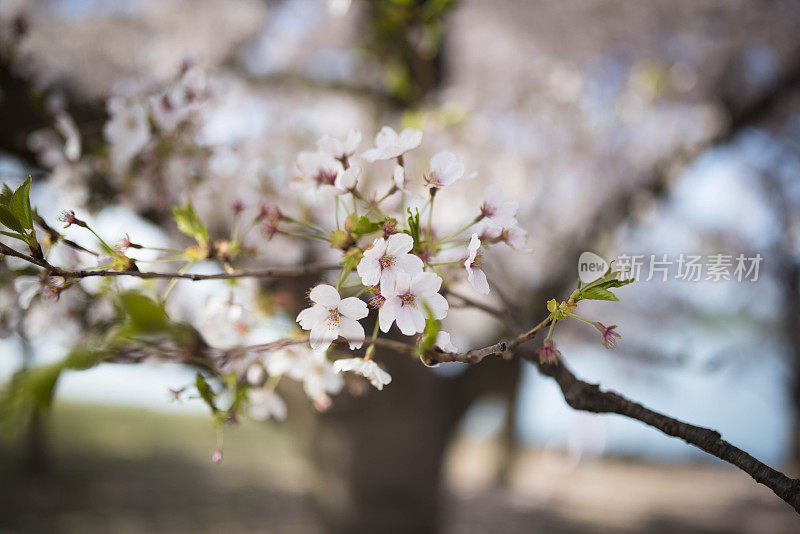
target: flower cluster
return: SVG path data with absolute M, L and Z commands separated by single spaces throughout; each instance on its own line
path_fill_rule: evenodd
M 352 130 L 344 141 L 325 136 L 318 143 L 316 151 L 301 152 L 297 157 L 295 187 L 319 203 L 329 202 L 336 214 L 336 227 L 330 230 L 288 217 L 281 223 L 273 218 L 269 224 L 268 235 L 286 231 L 288 224 L 300 224 L 315 238 L 324 240 L 342 251 L 342 268 L 336 284 L 323 283 L 311 289 L 309 296 L 312 305 L 299 313 L 297 321 L 301 329 L 308 331 L 310 348 L 323 352 L 334 344 L 354 350 L 370 342 L 364 357 L 334 361 L 334 370 L 354 372 L 367 378 L 379 390 L 392 378 L 372 360 L 377 332 L 389 333 L 394 325 L 404 336 L 416 336 L 421 348 L 457 352 L 448 333 L 440 330 L 439 322 L 448 315 L 449 305 L 443 289 L 463 278 L 480 294 L 488 294 L 491 288 L 481 262 L 486 245 L 503 244 L 519 250 L 528 250 L 525 245 L 527 235 L 516 220 L 517 203 L 507 200 L 498 185 L 485 188 L 483 201 L 459 231 L 443 237 L 433 222 L 434 200 L 439 192 L 475 175 L 465 173 L 465 166 L 452 152 L 442 151 L 433 155 L 425 172 L 415 180 L 409 173 L 406 158 L 408 153 L 421 146 L 423 134 L 420 130 L 406 129 L 399 133 L 385 125 L 376 136 L 373 147 L 361 153 L 362 164 L 393 161 L 391 173 L 385 180 L 365 180 L 363 166 L 355 164 L 362 135 Z M 368 339 L 360 321 L 368 317 L 370 307 L 377 309 L 372 337 Z M 364 184 L 380 187 L 382 181 L 385 192 L 371 191 Z M 372 295 L 368 305 L 360 298 L 366 290 Z

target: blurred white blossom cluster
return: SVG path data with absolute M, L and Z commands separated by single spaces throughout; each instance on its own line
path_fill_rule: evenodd
M 297 158 L 293 192 L 316 203 L 322 215 L 332 211 L 333 226 L 327 228 L 292 217 L 273 205 L 262 211 L 267 235 L 285 234 L 329 243 L 332 248 L 341 250 L 341 270 L 336 283 L 321 283 L 309 291 L 311 306 L 300 312 L 296 319 L 301 329 L 307 331 L 311 353 L 305 354 L 296 347 L 292 353 L 297 365 L 289 376 L 306 381 L 304 361 L 318 360 L 340 337 L 345 343 L 336 347 L 356 350 L 369 343 L 363 357 L 335 360 L 334 370 L 364 375 L 379 390 L 392 378 L 374 362 L 375 342 L 380 332 L 389 333 L 394 324 L 402 335 L 409 336 L 426 349 L 456 352 L 449 333 L 439 329 L 439 322 L 448 315 L 449 305 L 445 296 L 448 285 L 465 278 L 476 292 L 487 295 L 491 288 L 480 262 L 487 245 L 504 245 L 525 251 L 527 234 L 516 221 L 517 203 L 506 198 L 498 185 L 486 187 L 483 198 L 470 213 L 447 215 L 461 219 L 459 230 L 445 234 L 433 223 L 437 197 L 462 180 L 472 177 L 453 153 L 441 150 L 431 158 L 426 171 L 415 177 L 406 171 L 409 153 L 421 145 L 423 133 L 410 128 L 398 132 L 386 125 L 375 137 L 374 146 L 358 155 L 362 135 L 351 130 L 345 139 L 321 138 L 316 151 L 301 152 Z M 368 338 L 361 322 L 369 316 L 372 308 L 375 312 L 373 334 Z M 266 369 L 274 368 L 274 352 L 267 357 Z M 326 393 L 334 393 L 338 386 L 332 381 Z M 364 172 L 364 164 L 372 164 L 372 173 Z M 306 390 L 319 407 L 318 399 Z

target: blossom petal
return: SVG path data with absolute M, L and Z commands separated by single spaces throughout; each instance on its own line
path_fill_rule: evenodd
M 302 329 L 309 330 L 315 325 L 324 321 L 329 316 L 329 310 L 321 305 L 315 305 L 301 311 L 296 318 L 296 320 Z
M 375 139 L 375 144 L 378 149 L 383 149 L 391 147 L 398 143 L 398 135 L 394 129 L 388 126 L 383 126 L 376 136 Z
M 488 283 L 487 278 L 483 270 L 476 268 L 474 269 L 468 269 L 468 280 L 476 291 L 482 294 L 488 294 L 490 291 L 490 287 Z
M 382 274 L 379 262 L 377 258 L 373 258 L 367 257 L 366 252 L 364 256 L 360 261 L 356 270 L 361 279 L 363 285 L 368 286 L 373 286 L 379 283 Z
M 423 137 L 423 133 L 421 130 L 406 128 L 400 134 L 397 142 L 404 151 L 410 150 L 419 146 L 421 143 Z
M 356 349 L 361 347 L 365 338 L 365 333 L 361 324 L 356 321 L 346 317 L 341 317 L 339 325 L 339 335 L 347 340 L 351 349 Z
M 365 302 L 355 297 L 349 297 L 344 299 L 339 303 L 338 308 L 342 315 L 348 318 L 355 320 L 362 319 L 368 315 L 368 308 Z
M 321 284 L 314 287 L 310 292 L 309 296 L 312 301 L 325 307 L 331 309 L 335 308 L 341 300 L 338 291 L 333 286 L 326 284 Z
M 396 262 L 395 267 L 403 272 L 413 275 L 420 273 L 424 267 L 423 261 L 415 255 L 411 254 L 405 254 L 396 258 Z
M 411 281 L 411 286 L 415 295 L 424 297 L 438 292 L 442 284 L 442 280 L 440 276 L 432 272 L 423 272 L 415 275 Z
M 447 314 L 449 307 L 449 305 L 445 297 L 438 293 L 435 293 L 425 298 L 425 301 L 428 306 L 433 317 L 438 320 L 443 319 Z
M 453 353 L 457 353 L 458 349 L 451 341 L 451 336 L 447 331 L 440 330 L 437 334 L 436 340 L 435 342 L 436 346 L 444 352 Z
M 339 175 L 336 179 L 335 183 L 336 187 L 344 190 L 348 190 L 352 189 L 356 186 L 357 180 L 361 173 L 361 167 L 357 166 L 352 166 Z
M 457 163 L 457 158 L 452 152 L 446 151 L 440 151 L 433 156 L 430 161 L 430 169 L 437 171 L 440 173 L 447 173 L 453 164 Z
M 392 235 L 388 238 L 386 246 L 386 254 L 390 256 L 398 256 L 402 254 L 408 253 L 412 250 L 414 243 L 412 236 L 405 233 L 399 233 Z
M 317 350 L 326 350 L 338 336 L 338 330 L 330 323 L 326 321 L 325 322 L 317 323 L 311 330 L 309 338 L 312 349 Z
M 383 151 L 376 148 L 372 148 L 362 153 L 361 157 L 365 160 L 371 163 L 383 158 Z
M 417 306 L 405 305 L 406 306 L 401 306 L 397 313 L 396 322 L 398 327 L 404 335 L 412 335 L 424 331 L 425 325 L 425 318 L 424 316 Z
M 388 332 L 396 318 L 401 305 L 400 298 L 394 297 L 388 299 L 381 307 L 379 311 L 379 322 L 380 330 L 385 333 Z

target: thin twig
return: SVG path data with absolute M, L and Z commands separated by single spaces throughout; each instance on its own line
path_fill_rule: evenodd
M 45 260 L 40 260 L 16 250 L 0 242 L 0 253 L 19 258 L 42 268 L 51 276 L 62 277 L 66 279 L 78 279 L 92 277 L 106 277 L 129 276 L 144 279 L 185 279 L 195 281 L 221 279 L 297 277 L 339 268 L 336 264 L 312 264 L 290 268 L 276 267 L 252 270 L 246 270 L 209 274 L 123 270 L 68 270 L 52 265 Z

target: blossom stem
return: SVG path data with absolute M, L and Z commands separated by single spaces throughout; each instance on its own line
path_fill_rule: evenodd
M 282 232 L 281 232 L 285 235 L 296 237 L 305 238 L 316 239 L 328 242 L 329 238 L 325 236 L 321 236 L 313 234 L 307 233 Z
M 474 219 L 468 224 L 462 228 L 451 234 L 443 238 L 440 242 L 445 242 L 459 235 L 479 222 L 482 218 L 482 216 L 478 216 L 478 217 Z
M 585 322 L 594 326 L 595 322 L 580 316 L 571 312 L 566 312 L 567 316 L 575 318 Z
M 434 188 L 430 190 L 430 196 L 428 218 L 428 233 L 429 239 L 431 243 L 434 241 L 433 237 L 432 228 L 432 224 L 433 206 L 435 197 L 436 189 Z
M 311 223 L 303 221 L 288 217 L 286 217 L 286 221 L 292 223 L 307 227 L 307 228 L 312 229 L 321 233 L 325 235 L 330 235 L 330 233 L 324 229 Z M 338 221 L 337 224 L 338 226 Z
M 171 292 L 177 283 L 179 279 L 178 278 L 174 278 L 169 281 L 161 300 L 165 304 Z M 180 269 L 179 269 L 178 273 L 182 275 L 186 273 L 195 263 L 195 261 L 189 261 L 189 262 Z

